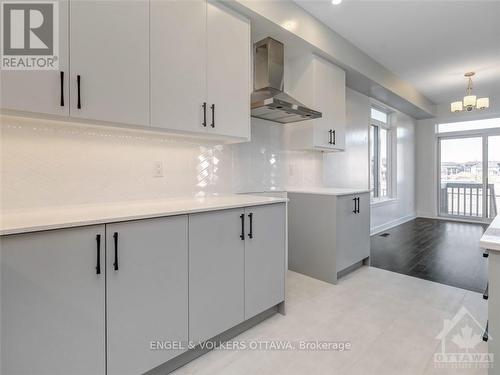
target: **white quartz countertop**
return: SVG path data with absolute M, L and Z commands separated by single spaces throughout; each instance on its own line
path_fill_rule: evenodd
M 485 232 L 481 238 L 480 242 L 480 246 L 485 249 L 495 251 L 500 251 L 500 215 L 498 215 L 493 221 Z
M 222 196 L 201 198 L 185 198 L 162 200 L 138 201 L 51 207 L 45 207 L 33 209 L 6 210 L 1 212 L 0 221 L 0 235 L 6 235 L 81 226 L 133 220 L 186 214 L 267 204 L 286 202 L 286 198 L 245 195 L 226 195 Z
M 370 192 L 370 189 L 341 188 L 288 188 L 285 190 L 289 193 L 302 193 L 307 194 L 330 195 L 339 196 L 346 195 L 366 193 Z

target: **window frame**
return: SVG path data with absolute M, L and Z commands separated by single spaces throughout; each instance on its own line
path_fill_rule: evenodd
M 377 106 L 370 106 L 370 127 L 369 136 L 371 139 L 372 133 L 372 129 L 374 129 L 373 134 L 375 139 L 373 140 L 374 154 L 374 167 L 372 173 L 371 162 L 372 149 L 369 150 L 370 176 L 370 182 L 371 202 L 375 203 L 392 200 L 396 199 L 396 188 L 395 183 L 396 179 L 395 175 L 396 167 L 396 163 L 394 149 L 394 139 L 395 127 L 392 123 L 392 113 Z M 387 137 L 386 141 L 387 149 L 387 168 L 386 172 L 387 184 L 387 192 L 385 196 L 380 196 L 380 171 L 381 164 L 380 129 L 383 129 L 387 131 Z M 387 117 L 387 123 L 375 119 L 371 117 L 371 109 L 373 109 L 386 113 Z M 371 147 L 372 141 L 370 138 L 369 146 Z M 373 177 L 373 186 L 371 186 L 372 179 Z

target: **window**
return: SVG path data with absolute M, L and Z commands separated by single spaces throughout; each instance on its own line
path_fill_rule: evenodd
M 387 117 L 388 117 L 387 113 L 386 113 L 374 108 L 371 108 L 371 118 L 374 120 L 379 121 L 383 123 L 387 124 Z
M 485 222 L 489 222 L 500 212 L 500 117 L 490 119 L 442 124 L 437 124 L 438 161 L 437 166 L 440 173 L 437 189 L 438 197 L 438 212 L 440 216 L 471 219 Z
M 488 129 L 500 128 L 500 118 L 493 118 L 491 119 L 487 119 L 472 121 L 449 123 L 438 124 L 437 128 L 437 132 L 440 133 L 477 130 Z
M 392 170 L 392 156 L 391 152 L 392 148 L 392 131 L 388 122 L 388 114 L 372 107 L 371 112 L 370 141 L 370 186 L 371 196 L 374 200 L 379 199 L 386 199 L 392 197 Z

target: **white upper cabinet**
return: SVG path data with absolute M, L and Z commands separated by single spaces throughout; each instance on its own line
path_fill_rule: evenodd
M 287 62 L 288 74 L 285 82 L 287 86 L 286 90 L 298 100 L 315 110 L 322 112 L 322 118 L 290 125 L 290 144 L 292 148 L 326 151 L 337 151 L 345 149 L 346 103 L 345 95 L 346 90 L 345 79 L 345 72 L 333 64 L 313 54 L 303 57 L 292 59 Z
M 250 24 L 248 20 L 228 9 L 209 2 L 207 12 L 207 36 L 208 40 L 207 81 L 209 112 L 209 131 L 222 135 L 247 138 L 250 134 L 250 116 L 251 72 L 250 65 L 251 61 Z
M 102 0 L 61 0 L 59 8 L 60 71 L 1 71 L 1 107 L 6 109 L 66 116 L 73 118 L 162 129 L 177 133 L 236 141 L 247 141 L 250 137 L 251 45 L 249 20 L 222 5 L 201 0 L 179 1 L 153 0 L 130 0 L 124 1 Z
M 207 136 L 219 136 L 248 139 L 250 134 L 250 25 L 248 20 L 220 5 L 208 3 L 204 0 L 184 1 L 167 1 L 153 0 L 151 4 L 151 126 L 181 132 L 195 133 Z
M 206 131 L 207 121 L 204 121 L 203 105 L 207 106 L 206 99 L 206 21 L 207 4 L 205 0 L 181 1 L 152 0 L 150 4 L 151 10 L 151 30 L 150 37 L 151 59 L 151 126 L 177 131 L 200 132 Z
M 140 0 L 114 1 L 77 0 L 70 2 L 70 58 L 71 62 L 70 87 L 71 104 L 70 115 L 73 117 L 127 124 L 149 125 L 149 2 Z
M 5 109 L 56 115 L 69 115 L 69 102 L 67 78 L 69 71 L 68 54 L 69 50 L 68 45 L 68 1 L 64 0 L 57 0 L 59 20 L 59 31 L 58 35 L 59 45 L 59 70 L 41 70 L 37 71 L 29 70 L 0 70 L 0 108 Z

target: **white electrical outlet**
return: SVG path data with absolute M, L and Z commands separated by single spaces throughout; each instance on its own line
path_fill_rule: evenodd
M 153 177 L 164 177 L 164 166 L 162 161 L 155 161 L 154 164 Z

